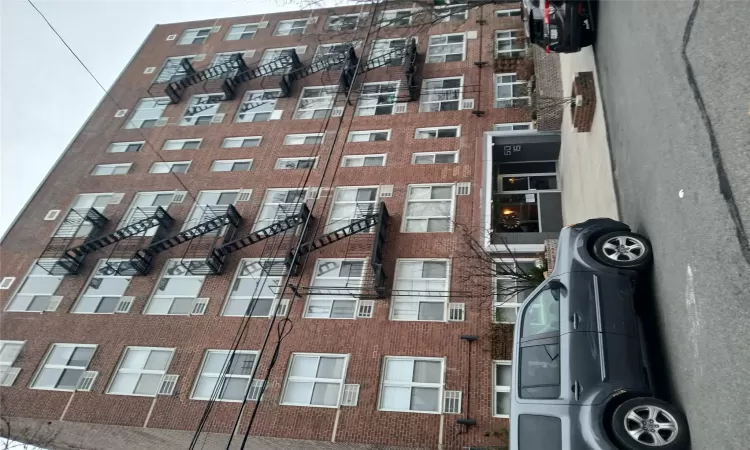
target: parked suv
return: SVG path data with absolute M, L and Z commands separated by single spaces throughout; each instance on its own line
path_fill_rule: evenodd
M 562 229 L 558 243 L 556 264 L 549 277 L 524 302 L 520 309 L 514 339 L 510 446 L 511 450 L 655 450 L 674 450 L 687 448 L 689 440 L 688 426 L 684 415 L 675 407 L 654 397 L 646 372 L 634 302 L 634 288 L 638 272 L 648 267 L 652 261 L 652 247 L 645 237 L 632 233 L 627 225 L 610 219 L 594 219 Z
M 548 52 L 567 53 L 578 52 L 584 47 L 592 45 L 595 39 L 594 22 L 594 10 L 596 6 L 596 0 L 522 0 L 522 17 L 524 21 L 526 37 L 530 42 L 543 48 Z

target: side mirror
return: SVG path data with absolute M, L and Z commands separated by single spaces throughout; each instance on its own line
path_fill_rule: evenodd
M 560 293 L 567 296 L 567 290 L 563 284 L 558 280 L 550 280 L 547 285 L 553 297 L 556 301 L 560 301 Z

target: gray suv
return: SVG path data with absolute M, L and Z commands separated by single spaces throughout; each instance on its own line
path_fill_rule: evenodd
M 558 243 L 556 265 L 549 277 L 524 302 L 520 309 L 514 339 L 510 450 L 669 450 L 686 449 L 689 445 L 689 432 L 685 416 L 671 404 L 654 398 L 645 368 L 638 323 L 634 306 L 634 289 L 638 272 L 648 267 L 652 261 L 651 245 L 645 237 L 632 233 L 627 225 L 610 219 L 593 219 L 562 229 Z

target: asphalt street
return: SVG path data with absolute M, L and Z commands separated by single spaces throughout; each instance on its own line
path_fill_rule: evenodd
M 745 237 L 750 230 L 750 30 L 750 1 L 684 0 L 659 1 L 603 0 L 600 6 L 597 43 L 595 48 L 621 215 L 634 229 L 652 239 L 656 262 L 640 305 L 646 311 L 650 358 L 657 366 L 659 393 L 683 408 L 690 424 L 693 450 L 750 449 L 750 250 Z M 690 34 L 686 43 L 686 25 Z

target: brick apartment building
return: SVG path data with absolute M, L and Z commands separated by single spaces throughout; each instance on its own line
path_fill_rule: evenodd
M 510 333 L 515 314 L 513 302 L 492 306 L 493 279 L 473 283 L 460 256 L 469 229 L 498 258 L 510 247 L 529 264 L 544 250 L 543 239 L 560 228 L 555 162 L 560 142 L 554 133 L 560 116 L 532 108 L 527 87 L 535 72 L 538 86 L 555 89 L 556 60 L 526 50 L 515 5 L 437 11 L 445 18 L 428 27 L 418 26 L 419 15 L 409 10 L 383 10 L 382 4 L 230 18 L 156 26 L 2 241 L 0 359 L 2 416 L 17 438 L 28 439 L 23 430 L 53 436 L 46 445 L 56 448 L 189 448 L 194 431 L 202 424 L 199 448 L 224 448 L 231 434 L 237 449 L 254 408 L 258 407 L 247 448 L 382 448 L 456 449 L 503 445 L 510 380 Z M 262 398 L 258 397 L 280 335 L 284 336 Z M 229 363 L 227 356 L 237 341 L 237 352 Z M 264 338 L 273 323 L 264 352 Z

